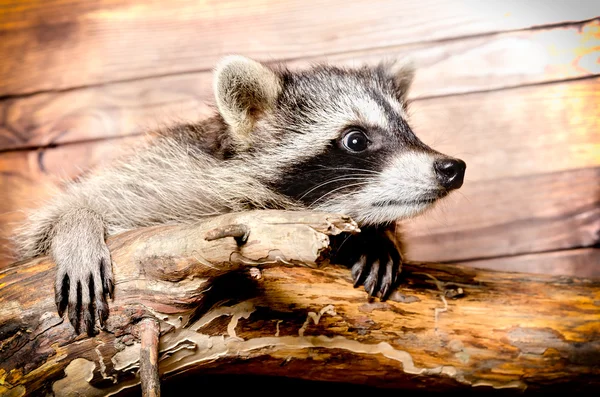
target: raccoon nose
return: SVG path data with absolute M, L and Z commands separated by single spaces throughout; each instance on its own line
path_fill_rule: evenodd
M 436 178 L 441 185 L 448 190 L 458 189 L 462 186 L 466 167 L 466 163 L 464 161 L 457 159 L 437 159 L 434 163 L 434 168 L 436 172 Z

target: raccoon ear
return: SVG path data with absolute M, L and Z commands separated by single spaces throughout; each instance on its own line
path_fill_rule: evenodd
M 395 84 L 396 94 L 404 106 L 406 106 L 406 99 L 415 75 L 415 66 L 413 61 L 408 60 L 406 61 L 395 61 L 384 65 L 388 75 L 392 78 Z
M 227 56 L 220 61 L 215 70 L 214 89 L 218 109 L 225 121 L 231 128 L 233 136 L 232 137 L 239 149 L 244 149 L 250 146 L 252 130 L 257 119 L 263 114 L 273 108 L 282 88 L 282 82 L 280 78 L 274 71 L 258 62 L 242 56 Z

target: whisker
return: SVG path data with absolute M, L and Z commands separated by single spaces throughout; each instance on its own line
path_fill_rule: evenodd
M 363 186 L 367 184 L 368 183 L 362 182 L 364 183 L 359 183 L 346 185 L 333 190 L 328 192 L 324 194 L 316 200 L 311 203 L 308 207 L 310 208 L 314 206 L 317 202 L 321 200 L 327 196 L 336 192 L 337 191 L 348 188 L 358 186 Z
M 380 167 L 380 164 L 377 163 L 364 158 L 357 158 L 357 160 L 359 160 L 367 164 L 370 164 L 375 166 Z
M 458 190 L 455 192 L 459 194 L 471 204 L 472 204 L 472 202 L 470 198 L 465 194 L 462 191 Z
M 366 177 L 360 176 L 356 177 L 348 176 L 345 176 L 341 177 L 328 180 L 317 185 L 313 187 L 307 191 L 301 196 L 299 198 L 300 200 L 312 192 L 319 188 L 331 183 L 343 181 L 358 180 L 368 181 L 369 179 Z
M 348 234 L 344 239 L 340 245 L 337 250 L 338 252 L 342 250 L 341 249 L 344 245 L 349 239 L 352 235 L 350 234 Z

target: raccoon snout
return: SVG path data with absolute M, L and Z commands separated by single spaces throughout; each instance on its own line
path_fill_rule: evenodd
M 462 186 L 466 167 L 466 163 L 459 159 L 437 159 L 434 163 L 434 168 L 436 173 L 436 177 L 441 186 L 448 190 L 458 189 Z

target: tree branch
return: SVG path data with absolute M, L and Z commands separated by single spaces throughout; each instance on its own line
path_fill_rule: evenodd
M 327 264 L 328 235 L 357 231 L 356 224 L 346 217 L 308 212 L 256 211 L 218 216 L 191 226 L 165 226 L 131 231 L 109 239 L 116 282 L 115 296 L 106 329 L 94 338 L 75 334 L 67 321 L 58 317 L 53 300 L 54 265 L 46 257 L 16 264 L 0 274 L 0 394 L 17 395 L 37 393 L 104 395 L 139 385 L 140 365 L 152 364 L 152 352 L 140 362 L 144 318 L 160 327 L 158 362 L 161 376 L 173 376 L 185 372 L 266 374 L 317 380 L 330 380 L 402 388 L 426 388 L 433 390 L 509 388 L 514 390 L 569 387 L 597 388 L 600 371 L 600 281 L 570 278 L 484 271 L 449 265 L 427 264 L 405 265 L 402 283 L 387 302 L 369 301 L 362 289 L 353 289 L 349 270 Z

